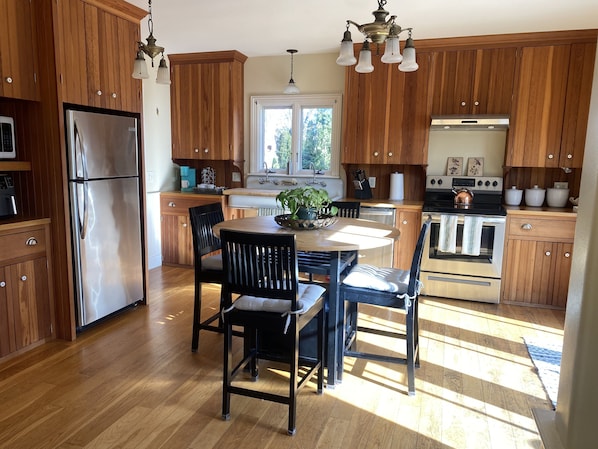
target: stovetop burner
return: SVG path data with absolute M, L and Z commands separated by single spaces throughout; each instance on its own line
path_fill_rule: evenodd
M 427 176 L 423 212 L 442 213 L 448 213 L 484 215 L 505 216 L 506 212 L 502 204 L 502 178 L 498 177 L 464 177 L 442 176 Z M 457 189 L 462 188 L 466 188 L 472 191 L 474 195 L 473 202 L 468 208 L 464 208 L 455 206 L 454 201 L 455 194 L 452 191 L 453 188 Z

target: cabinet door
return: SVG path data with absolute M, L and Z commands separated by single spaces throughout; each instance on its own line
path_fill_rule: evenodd
M 13 317 L 12 302 L 9 306 L 8 289 L 9 276 L 8 270 L 4 267 L 0 267 L 0 358 L 16 350 L 16 343 L 14 337 L 14 319 Z
M 394 64 L 390 70 L 390 85 L 388 98 L 389 104 L 387 110 L 386 122 L 388 140 L 386 154 L 385 163 L 394 164 L 423 165 L 427 164 L 427 154 L 432 96 L 432 61 L 436 54 L 428 53 L 420 53 L 417 58 L 419 70 L 407 73 L 399 71 Z
M 571 48 L 564 116 L 559 166 L 563 167 L 578 168 L 582 167 L 588 123 L 590 101 L 592 88 L 596 50 L 596 42 L 581 44 L 573 44 Z
M 473 50 L 466 51 L 448 51 L 438 52 L 435 67 L 435 83 L 433 99 L 432 114 L 470 114 L 471 110 L 472 82 L 476 52 Z
M 536 242 L 528 240 L 509 239 L 507 243 L 505 263 L 504 261 L 502 278 L 503 300 L 515 302 L 531 302 L 535 266 L 536 250 Z
M 551 305 L 561 308 L 565 308 L 567 303 L 568 291 L 572 260 L 572 254 L 573 244 L 569 243 L 556 243 L 554 249 L 555 265 L 554 280 L 551 298 Z
M 193 246 L 191 229 L 188 216 L 180 215 L 162 215 L 162 256 L 164 264 L 184 265 L 193 266 Z
M 31 3 L 27 0 L 0 0 L 0 27 L 2 34 L 0 41 L 0 96 L 29 100 L 39 100 L 39 87 L 37 81 L 37 60 L 35 31 L 32 24 Z
M 566 92 L 569 66 L 570 45 L 559 45 L 557 46 L 525 47 L 521 51 L 519 72 L 517 76 L 513 111 L 511 117 L 507 148 L 506 166 L 523 167 L 558 167 Z
M 395 246 L 395 268 L 410 270 L 413 256 L 421 228 L 421 220 L 422 214 L 421 209 L 417 211 L 398 209 L 396 219 L 396 226 L 400 231 L 400 236 L 398 242 Z
M 14 328 L 15 351 L 50 336 L 52 332 L 48 287 L 47 259 L 43 257 L 11 265 L 5 268 L 8 273 L 8 289 L 9 305 L 12 309 Z
M 195 64 L 177 64 L 172 66 L 171 104 L 172 124 L 172 149 L 173 159 L 229 160 L 231 156 L 230 149 L 233 126 L 231 111 L 231 65 L 227 63 L 199 63 Z

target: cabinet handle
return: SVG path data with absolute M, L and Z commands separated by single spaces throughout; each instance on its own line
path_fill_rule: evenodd
M 407 220 L 403 220 L 402 223 L 403 225 L 407 225 L 408 223 L 408 221 Z
M 6 282 L 4 281 L 0 281 L 0 288 L 4 288 L 6 286 Z
M 96 95 L 101 96 L 103 95 L 103 92 L 101 90 L 97 90 L 96 93 Z
M 209 152 L 208 148 L 204 148 L 204 153 L 208 154 L 207 153 Z
M 13 81 L 12 77 L 6 77 L 5 80 L 8 84 L 12 84 L 13 82 Z
M 467 103 L 465 101 L 461 101 L 460 105 L 463 107 L 466 106 Z
M 475 101 L 474 104 L 475 106 L 479 106 L 480 102 L 479 101 Z
M 116 92 L 112 92 L 111 96 L 114 100 L 115 99 L 117 98 L 117 94 Z
M 571 256 L 570 252 L 565 252 L 564 256 L 565 258 L 569 258 Z
M 569 153 L 568 155 L 567 153 L 567 159 L 572 159 L 573 157 L 573 155 Z
M 392 157 L 393 155 L 392 151 L 391 153 L 390 151 L 388 154 L 389 157 Z
M 546 251 L 545 254 L 547 256 L 551 256 L 551 252 L 550 251 Z
M 195 148 L 194 151 L 195 153 L 199 153 L 199 149 L 197 148 Z
M 187 223 L 183 223 L 182 226 L 182 227 L 186 228 L 187 227 Z
M 172 208 L 176 207 L 176 206 L 175 202 L 171 201 L 168 203 L 169 208 L 170 207 L 174 207 Z
M 27 281 L 27 277 L 28 276 L 25 275 L 21 276 L 20 280 L 21 278 L 21 282 L 22 280 L 23 282 Z
M 528 223 L 521 225 L 521 229 L 526 230 L 530 230 L 532 229 L 532 225 Z
M 554 157 L 554 155 L 552 154 L 548 154 L 548 159 L 553 159 Z
M 26 241 L 25 245 L 26 244 L 28 246 L 34 246 L 38 244 L 38 242 L 36 238 L 34 237 L 29 237 Z
M 377 157 L 379 154 L 379 152 L 375 151 L 373 154 L 373 156 Z

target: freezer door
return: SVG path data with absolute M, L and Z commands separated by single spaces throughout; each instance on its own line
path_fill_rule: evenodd
M 67 110 L 67 139 L 69 180 L 100 179 L 104 178 L 138 176 L 138 152 L 137 119 L 133 117 L 101 113 Z
M 77 292 L 78 326 L 84 326 L 144 298 L 143 277 L 142 244 L 140 218 L 139 185 L 138 178 L 116 178 L 112 179 L 70 183 L 73 237 L 75 247 L 75 273 Z

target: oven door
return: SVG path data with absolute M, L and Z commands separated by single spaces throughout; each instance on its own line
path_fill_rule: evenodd
M 457 221 L 456 252 L 444 252 L 439 249 L 440 235 L 440 214 L 433 214 L 430 232 L 425 243 L 421 267 L 421 271 L 469 276 L 477 276 L 501 279 L 505 231 L 506 216 L 483 216 L 480 245 L 480 254 L 476 256 L 461 254 L 461 248 L 463 239 L 464 215 L 459 215 Z

